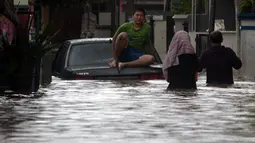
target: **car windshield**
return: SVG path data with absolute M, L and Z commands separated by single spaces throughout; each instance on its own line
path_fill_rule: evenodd
M 86 44 L 77 45 L 73 45 L 71 48 L 69 55 L 68 66 L 75 67 L 94 66 L 106 65 L 112 57 L 112 44 L 110 43 L 84 43 Z

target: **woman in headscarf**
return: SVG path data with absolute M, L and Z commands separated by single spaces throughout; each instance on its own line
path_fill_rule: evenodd
M 199 65 L 198 59 L 196 55 L 195 50 L 190 41 L 190 37 L 186 31 L 178 31 L 173 37 L 163 64 L 163 71 L 165 79 L 169 82 L 168 89 L 195 89 L 197 88 L 196 83 L 197 78 L 196 76 Z

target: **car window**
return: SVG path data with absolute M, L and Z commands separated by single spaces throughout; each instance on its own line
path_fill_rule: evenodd
M 71 48 L 69 55 L 68 62 L 68 66 L 89 66 L 87 65 L 94 66 L 98 66 L 107 64 L 112 57 L 112 44 L 110 43 L 86 43 L 88 44 L 77 45 L 73 45 Z
M 64 44 L 60 47 L 59 51 L 58 51 L 54 61 L 53 70 L 54 71 L 60 73 L 61 69 L 62 69 L 64 68 L 66 53 L 68 49 L 69 45 L 70 44 Z

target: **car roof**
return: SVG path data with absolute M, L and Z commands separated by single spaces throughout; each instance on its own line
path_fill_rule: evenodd
M 109 44 L 112 40 L 112 38 L 85 38 L 87 39 L 83 38 L 85 39 L 74 39 L 66 41 L 69 42 L 71 44 L 81 44 L 90 43 L 94 43 L 109 42 Z

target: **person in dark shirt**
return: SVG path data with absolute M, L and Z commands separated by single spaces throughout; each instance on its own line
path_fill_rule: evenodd
M 165 79 L 169 82 L 168 89 L 168 90 L 179 89 L 195 89 L 197 88 L 196 83 L 196 73 L 198 69 L 199 65 L 198 59 L 195 53 L 195 50 L 190 41 L 190 37 L 186 31 L 181 30 L 181 31 L 176 32 L 172 39 L 170 46 L 169 44 L 169 49 L 165 58 L 163 65 L 163 71 Z
M 232 84 L 234 83 L 233 78 L 233 73 L 232 68 L 239 69 L 242 67 L 242 63 L 240 59 L 236 56 L 235 52 L 230 48 L 226 47 L 220 44 L 223 42 L 223 37 L 221 32 L 219 31 L 215 31 L 210 34 L 210 39 L 212 44 L 211 48 L 203 52 L 199 60 L 200 66 L 200 71 L 201 71 L 206 68 L 207 84 L 212 85 L 226 85 Z

